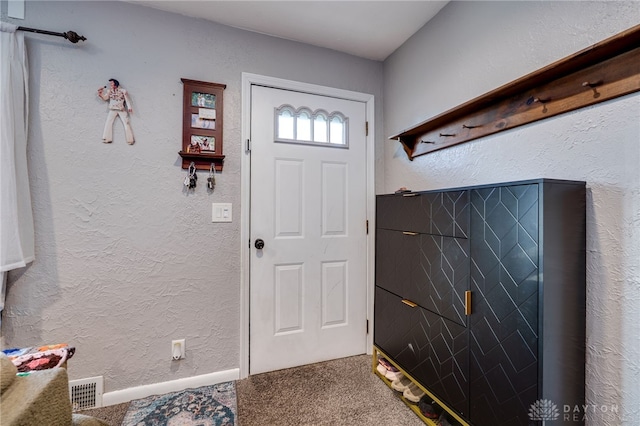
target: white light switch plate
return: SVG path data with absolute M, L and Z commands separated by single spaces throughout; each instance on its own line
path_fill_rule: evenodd
M 212 222 L 232 222 L 232 203 L 212 203 Z

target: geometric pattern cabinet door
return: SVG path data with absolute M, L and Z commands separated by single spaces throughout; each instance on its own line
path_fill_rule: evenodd
M 528 410 L 538 395 L 538 239 L 538 184 L 513 186 L 485 188 L 471 191 L 471 288 L 473 296 L 473 313 L 469 316 L 470 344 L 470 418 L 479 426 L 488 425 L 528 425 Z
M 452 191 L 431 192 L 426 194 L 424 203 L 428 203 L 430 212 L 430 233 L 435 235 L 448 236 L 460 238 L 468 238 L 469 214 L 468 206 L 469 208 L 468 191 L 464 190 L 456 190 Z
M 469 317 L 470 379 L 470 418 L 475 426 L 540 424 L 542 420 L 562 420 L 564 406 L 574 407 L 584 405 L 585 323 L 586 296 L 585 281 L 586 211 L 584 182 L 540 180 L 533 182 L 471 189 L 471 216 L 470 220 L 472 313 Z M 556 405 L 557 412 L 532 415 L 531 408 L 544 401 Z M 585 424 L 579 420 L 571 425 Z
M 393 194 L 378 196 L 376 200 L 376 224 L 377 228 L 401 231 L 407 231 L 423 233 L 429 232 L 431 227 L 431 218 L 430 205 L 422 194 L 418 193 L 409 193 L 407 194 Z
M 443 401 L 447 401 L 448 405 L 464 417 L 468 416 L 469 410 L 469 370 L 468 329 L 426 309 L 416 307 L 412 310 L 420 309 L 420 316 L 419 329 L 427 338 L 428 356 L 419 359 L 408 372 L 421 383 L 428 384 L 429 390 Z
M 468 191 L 461 190 L 439 192 L 432 192 L 382 195 L 376 198 L 376 218 L 377 228 L 389 229 L 460 238 L 468 238 Z
M 435 394 L 464 417 L 469 411 L 468 385 L 468 366 L 467 329 L 419 306 L 411 307 L 403 303 L 401 298 L 377 286 L 375 292 L 375 313 L 376 325 L 374 329 L 374 338 L 376 346 L 381 349 L 417 381 L 424 384 Z
M 464 299 L 465 291 L 469 289 L 468 267 L 469 263 L 469 240 L 425 234 L 406 234 L 402 232 L 384 229 L 377 229 L 376 238 L 376 285 L 396 294 L 461 325 L 466 326 Z
M 415 265 L 419 263 L 420 256 L 419 237 L 414 235 L 406 235 L 399 231 L 383 229 L 377 229 L 376 234 L 376 285 L 385 289 L 395 294 L 406 298 L 410 298 L 407 294 L 411 285 L 412 275 Z
M 406 293 L 406 297 L 421 305 L 421 306 L 463 326 L 467 327 L 467 318 L 465 314 L 465 293 L 469 288 L 469 240 L 435 235 L 420 235 L 420 255 L 419 262 L 412 266 L 412 285 Z

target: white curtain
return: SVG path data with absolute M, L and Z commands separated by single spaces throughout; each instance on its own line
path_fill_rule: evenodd
M 6 271 L 22 267 L 34 260 L 34 231 L 27 165 L 28 82 L 28 73 L 24 34 L 17 30 L 17 26 L 4 22 L 0 22 L 0 173 L 0 287 L 0 310 L 4 309 L 4 287 L 6 279 Z

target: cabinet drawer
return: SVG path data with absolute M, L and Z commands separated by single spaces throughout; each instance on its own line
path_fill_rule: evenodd
M 467 317 L 465 313 L 465 291 L 470 289 L 469 276 L 469 240 L 457 238 L 433 235 L 424 235 L 419 238 L 420 246 L 418 264 L 412 268 L 411 284 L 401 296 L 405 297 L 416 302 L 421 306 L 463 326 L 467 325 Z
M 429 193 L 427 197 L 430 208 L 431 224 L 430 234 L 448 236 L 460 238 L 468 238 L 469 230 L 469 194 L 467 190 L 461 191 L 449 191 L 445 192 Z
M 469 220 L 468 191 L 449 191 L 447 192 L 431 192 L 385 195 L 381 195 L 377 197 L 376 215 L 377 227 L 381 228 L 463 238 L 468 238 Z
M 410 288 L 414 285 L 412 282 L 415 269 L 419 266 L 419 259 L 421 234 L 409 235 L 399 231 L 383 229 L 376 230 L 376 260 L 375 264 L 376 272 L 376 285 L 398 295 L 404 295 L 410 293 Z
M 443 401 L 447 401 L 452 408 L 464 416 L 468 413 L 468 334 L 466 328 L 452 322 L 418 306 L 412 307 L 404 303 L 402 298 L 376 286 L 375 295 L 375 306 L 374 343 L 416 380 L 435 394 Z
M 430 232 L 430 206 L 428 202 L 423 202 L 425 199 L 422 193 L 408 193 L 405 194 L 379 195 L 376 200 L 376 219 L 377 227 L 386 229 L 426 233 Z
M 469 288 L 469 240 L 426 234 L 408 234 L 401 232 L 382 229 L 378 229 L 376 235 L 376 285 L 402 297 L 406 298 L 463 326 L 466 324 L 464 294 Z

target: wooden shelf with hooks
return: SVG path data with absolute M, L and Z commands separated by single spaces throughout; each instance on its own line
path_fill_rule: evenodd
M 196 169 L 201 170 L 209 170 L 211 164 L 214 164 L 215 168 L 218 172 L 222 171 L 223 161 L 225 157 L 224 155 L 211 154 L 207 153 L 192 153 L 183 151 L 179 151 L 178 154 L 182 157 L 183 161 L 183 169 L 187 169 L 191 162 L 194 162 Z
M 527 75 L 390 137 L 401 142 L 405 151 L 410 159 L 439 150 L 577 109 L 640 91 L 640 25 L 632 28 Z

